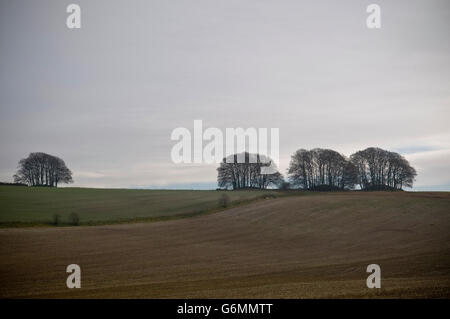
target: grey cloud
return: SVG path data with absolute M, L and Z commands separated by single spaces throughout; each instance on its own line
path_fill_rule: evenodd
M 82 29 L 76 31 L 65 28 L 65 3 L 58 1 L 2 1 L 0 13 L 0 180 L 10 180 L 18 160 L 33 151 L 43 151 L 63 157 L 74 172 L 76 186 L 120 187 L 214 182 L 215 166 L 194 167 L 176 166 L 170 162 L 171 132 L 176 127 L 192 128 L 194 119 L 202 119 L 206 127 L 280 127 L 281 169 L 286 170 L 291 153 L 299 148 L 330 147 L 348 155 L 361 148 L 375 145 L 389 149 L 427 147 L 437 150 L 450 150 L 448 121 L 450 114 L 450 45 L 447 32 L 450 21 L 449 1 L 377 1 L 382 9 L 382 29 L 369 31 L 365 26 L 367 1 L 194 1 L 78 1 L 82 9 Z M 417 184 L 434 182 L 442 186 L 448 182 L 447 176 L 432 169 L 421 169 Z M 428 153 L 417 164 L 432 167 L 445 159 L 446 153 Z

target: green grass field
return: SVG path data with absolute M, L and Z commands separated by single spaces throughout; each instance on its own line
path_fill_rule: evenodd
M 230 197 L 232 205 L 254 200 L 269 194 L 279 193 L 272 191 L 247 190 L 241 191 L 224 191 L 166 190 L 105 189 L 79 188 L 42 188 L 7 186 L 0 186 L 0 227 L 19 226 L 47 225 L 51 223 L 55 214 L 59 214 L 63 225 L 68 223 L 70 214 L 75 212 L 79 215 L 81 224 L 102 224 L 122 222 L 167 219 L 183 216 L 188 216 L 213 211 L 218 208 L 218 200 L 222 193 L 226 193 Z

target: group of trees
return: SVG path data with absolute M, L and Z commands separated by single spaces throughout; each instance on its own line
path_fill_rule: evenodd
M 373 147 L 354 153 L 356 154 L 351 155 L 350 160 L 357 169 L 358 174 L 357 181 L 361 189 L 369 189 L 373 190 L 382 189 L 401 189 L 404 187 L 412 187 L 413 185 L 414 179 L 417 174 L 415 169 L 411 167 L 408 161 L 398 153 L 388 151 L 378 148 L 373 148 Z
M 353 154 L 348 158 L 334 150 L 317 148 L 310 150 L 300 149 L 292 155 L 288 171 L 288 178 L 292 187 L 308 190 L 334 190 L 353 189 L 357 185 L 364 190 L 398 190 L 404 187 L 412 187 L 417 174 L 415 170 L 404 157 L 397 153 L 371 147 Z M 218 185 L 222 188 L 240 189 L 251 188 L 265 189 L 270 187 L 277 188 L 286 188 L 287 184 L 282 175 L 276 170 L 271 174 L 264 174 L 261 170 L 265 167 L 274 167 L 272 160 L 264 155 L 252 154 L 246 152 L 229 156 L 223 159 L 218 168 Z M 28 157 L 19 161 L 18 170 L 14 177 L 14 183 L 22 183 L 32 186 L 42 186 L 57 187 L 59 183 L 72 183 L 72 173 L 67 167 L 62 159 L 42 152 L 30 153 Z
M 297 150 L 292 157 L 288 171 L 290 181 L 293 186 L 305 189 L 315 190 L 352 189 L 357 181 L 357 173 L 353 164 L 344 156 L 333 150 L 317 148 L 309 151 L 304 149 Z
M 288 176 L 291 187 L 309 190 L 335 190 L 354 189 L 357 184 L 361 190 L 398 190 L 404 187 L 412 187 L 416 174 L 415 170 L 404 157 L 397 153 L 371 147 L 353 154 L 348 158 L 334 150 L 317 148 L 310 150 L 300 149 L 292 155 L 288 171 Z M 269 187 L 278 188 L 285 188 L 287 184 L 284 180 L 282 175 L 277 171 L 273 174 L 261 174 L 261 167 L 270 165 L 271 159 L 258 154 L 241 153 L 232 155 L 223 159 L 218 169 L 218 185 L 222 188 L 240 189 L 247 188 L 258 188 L 265 189 Z
M 256 154 L 251 154 L 246 152 L 244 153 L 231 155 L 223 159 L 218 169 L 218 183 L 219 187 L 236 189 L 253 188 L 265 189 L 269 187 L 279 187 L 284 180 L 281 174 L 277 171 L 272 174 L 261 174 L 261 168 L 272 165 L 270 159 L 262 155 Z
M 14 182 L 19 183 L 24 183 L 30 186 L 42 186 L 57 187 L 58 183 L 69 183 L 73 182 L 72 177 L 72 173 L 66 166 L 63 160 L 57 157 L 44 153 L 38 152 L 36 153 L 30 153 L 28 157 L 19 161 L 18 170 L 14 177 Z

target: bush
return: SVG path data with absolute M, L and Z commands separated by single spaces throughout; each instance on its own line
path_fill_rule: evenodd
M 219 198 L 219 207 L 223 207 L 224 208 L 228 207 L 231 203 L 231 201 L 230 197 L 226 194 L 221 194 Z
M 400 189 L 386 185 L 370 185 L 372 186 L 368 186 L 362 190 L 366 191 L 402 191 L 404 190 Z
M 291 187 L 290 183 L 288 182 L 282 182 L 279 188 L 281 190 L 289 190 Z
M 342 189 L 336 186 L 332 185 L 323 184 L 321 185 L 317 185 L 310 188 L 307 190 L 314 191 L 325 192 L 338 191 L 342 191 Z
M 53 215 L 52 224 L 56 226 L 60 224 L 60 216 L 59 214 L 55 214 Z
M 76 213 L 71 213 L 69 216 L 69 220 L 70 224 L 74 226 L 78 226 L 80 222 L 80 219 L 78 214 Z
M 0 181 L 0 185 L 5 186 L 28 186 L 27 184 L 18 182 L 17 183 L 1 182 Z
M 267 193 L 269 194 L 265 194 L 261 196 L 263 199 L 272 199 L 277 198 L 277 195 L 276 195 L 272 193 Z

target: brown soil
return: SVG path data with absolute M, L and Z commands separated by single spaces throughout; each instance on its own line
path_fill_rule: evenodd
M 450 298 L 450 193 L 369 193 L 357 192 L 352 193 L 321 194 L 262 200 L 252 204 L 210 215 L 156 223 L 82 227 L 19 228 L 0 229 L 0 298 L 52 298 L 267 298 L 344 298 L 403 297 Z M 74 263 L 80 265 L 82 272 L 82 289 L 68 289 L 66 285 L 66 266 Z M 373 263 L 381 265 L 382 289 L 367 289 L 366 284 L 366 266 Z

